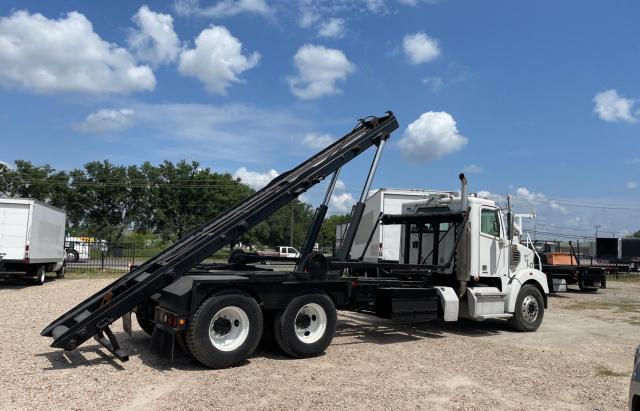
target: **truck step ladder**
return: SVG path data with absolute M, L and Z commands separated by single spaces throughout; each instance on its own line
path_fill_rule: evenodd
M 185 274 L 204 260 L 291 201 L 321 181 L 373 145 L 381 146 L 398 126 L 397 120 L 391 111 L 384 116 L 361 119 L 356 127 L 342 138 L 293 169 L 283 174 L 236 206 L 197 228 L 157 255 L 99 291 L 54 321 L 42 331 L 40 335 L 54 338 L 51 347 L 73 350 L 92 337 L 123 362 L 129 359 L 120 348 L 109 326 L 118 319 L 133 310 L 163 288 Z

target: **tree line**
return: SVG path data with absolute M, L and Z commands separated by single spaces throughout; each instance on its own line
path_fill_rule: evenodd
M 35 165 L 28 161 L 17 160 L 12 168 L 0 162 L 0 196 L 37 199 L 66 210 L 69 235 L 89 236 L 113 242 L 121 241 L 132 233 L 150 233 L 167 242 L 172 242 L 184 236 L 189 230 L 214 218 L 253 194 L 254 190 L 228 173 L 219 173 L 203 167 L 197 162 L 180 161 L 176 163 L 169 161 L 156 165 L 146 162 L 139 165 L 120 166 L 106 160 L 86 163 L 83 167 L 67 171 L 55 169 L 49 165 Z M 267 246 L 286 245 L 290 244 L 291 215 L 293 211 L 293 232 L 294 246 L 301 245 L 313 216 L 312 206 L 295 199 L 290 206 L 285 206 L 270 217 L 253 228 L 239 240 L 251 246 Z M 345 217 L 336 215 L 325 220 L 319 240 L 323 246 L 331 247 L 335 240 L 335 225 L 344 221 Z

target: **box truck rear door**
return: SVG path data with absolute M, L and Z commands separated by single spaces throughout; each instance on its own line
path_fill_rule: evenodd
M 27 239 L 28 223 L 30 206 L 28 203 L 24 204 L 12 204 L 4 203 L 0 205 L 0 254 L 3 260 L 23 260 L 25 256 L 25 248 Z

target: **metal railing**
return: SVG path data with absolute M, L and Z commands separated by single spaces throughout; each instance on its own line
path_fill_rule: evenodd
M 125 272 L 129 271 L 131 265 L 136 263 L 136 249 L 134 243 L 97 241 L 65 241 L 65 248 L 67 255 L 67 271 L 86 272 L 98 271 L 99 272 Z

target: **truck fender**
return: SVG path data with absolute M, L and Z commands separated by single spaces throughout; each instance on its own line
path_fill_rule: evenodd
M 545 274 L 539 270 L 530 268 L 520 270 L 516 271 L 509 281 L 505 290 L 504 290 L 507 294 L 505 301 L 505 312 L 514 312 L 517 297 L 522 286 L 526 284 L 533 284 L 539 288 L 543 296 L 545 309 L 547 305 L 547 295 L 549 292 L 547 278 Z

